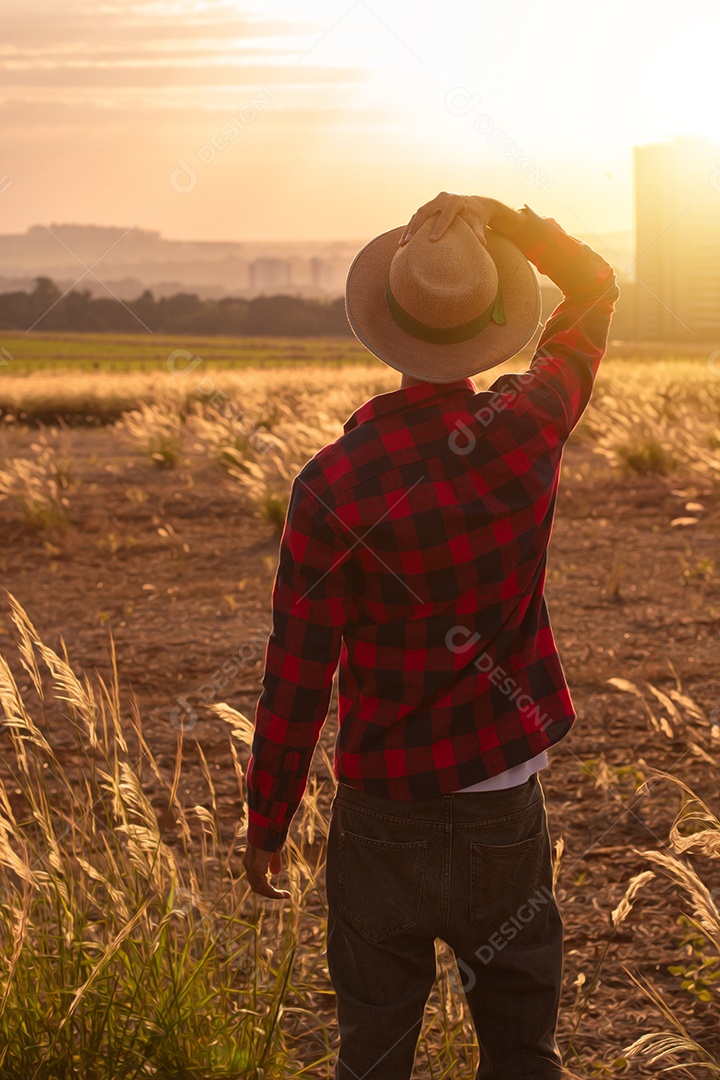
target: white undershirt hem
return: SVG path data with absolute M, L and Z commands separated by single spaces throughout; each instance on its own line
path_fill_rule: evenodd
M 486 790 L 499 790 L 519 785 L 525 783 L 531 775 L 548 765 L 547 753 L 544 751 L 538 755 L 516 766 L 510 768 L 496 775 L 461 789 L 457 789 L 458 792 L 472 792 Z

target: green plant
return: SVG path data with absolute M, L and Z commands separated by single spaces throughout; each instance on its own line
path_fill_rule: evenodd
M 633 797 L 637 795 L 646 778 L 645 773 L 632 762 L 617 766 L 609 765 L 603 754 L 598 757 L 587 759 L 581 762 L 581 771 L 594 779 L 596 787 L 612 790 L 614 784 L 620 793 L 626 792 Z
M 621 443 L 614 449 L 622 469 L 628 475 L 634 474 L 642 476 L 653 475 L 667 475 L 671 473 L 677 464 L 671 450 L 652 435 L 647 435 L 633 443 Z
M 711 952 L 706 936 L 698 933 L 689 919 L 685 916 L 679 916 L 678 923 L 686 931 L 680 943 L 688 958 L 686 963 L 668 966 L 668 970 L 671 974 L 681 977 L 683 988 L 705 1003 L 713 1002 L 720 988 L 720 954 Z
M 281 532 L 283 528 L 287 511 L 288 501 L 287 495 L 281 495 L 271 492 L 264 496 L 261 502 L 262 511 L 265 518 Z
M 714 578 L 716 571 L 716 565 L 715 560 L 709 557 L 701 557 L 692 561 L 680 555 L 681 571 L 681 579 L 684 585 L 688 585 L 695 581 L 709 581 Z
M 628 568 L 627 563 L 614 559 L 612 562 L 604 564 L 605 575 L 603 585 L 601 589 L 601 595 L 607 596 L 608 600 L 618 603 L 623 602 L 622 587 L 625 577 L 625 573 Z

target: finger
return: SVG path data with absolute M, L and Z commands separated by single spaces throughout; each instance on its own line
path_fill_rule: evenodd
M 428 217 L 432 216 L 435 211 L 430 209 L 430 204 L 425 205 L 427 206 L 422 207 L 415 213 L 406 227 L 399 242 L 401 245 L 407 243 L 417 231 Z
M 417 212 L 400 241 L 401 244 L 406 244 L 428 219 L 438 214 L 438 207 L 421 210 Z
M 487 246 L 487 239 L 483 223 L 477 222 L 473 222 L 472 227 L 475 234 L 478 238 L 480 242 L 483 246 Z
M 282 870 L 282 855 L 280 849 L 272 854 L 269 864 L 270 873 L 274 875 L 278 873 Z
M 419 208 L 407 224 L 399 242 L 401 245 L 407 242 L 429 217 L 433 216 L 444 205 L 444 201 L 449 197 L 446 193 L 441 193 L 430 201 Z
M 430 240 L 437 240 L 443 235 L 462 207 L 460 200 L 452 198 L 445 206 L 436 223 L 430 236 Z
M 401 245 L 407 242 L 413 232 L 417 216 L 417 211 L 406 225 L 400 237 L 399 244 Z

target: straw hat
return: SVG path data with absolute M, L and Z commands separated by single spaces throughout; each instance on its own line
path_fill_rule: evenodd
M 471 376 L 495 366 L 512 357 L 530 341 L 540 320 L 541 300 L 536 276 L 529 262 L 509 239 L 488 229 L 485 248 L 463 217 L 457 215 L 439 240 L 428 239 L 436 222 L 435 214 L 422 225 L 406 245 L 397 246 L 405 227 L 395 228 L 376 237 L 357 254 L 349 270 L 346 285 L 346 312 L 353 332 L 366 347 L 389 366 L 418 379 L 441 383 Z

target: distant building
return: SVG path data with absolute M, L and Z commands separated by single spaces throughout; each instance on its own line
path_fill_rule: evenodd
M 330 258 L 314 257 L 310 260 L 311 265 L 312 283 L 314 287 L 330 295 L 336 296 L 344 293 L 347 274 L 351 261 L 350 257 L 335 256 Z
M 252 262 L 250 268 L 250 287 L 254 292 L 271 294 L 289 286 L 291 279 L 289 262 L 284 259 L 269 257 L 259 257 Z
M 312 286 L 312 278 L 311 259 L 306 256 L 293 255 L 289 258 L 290 278 L 292 285 L 300 290 L 304 288 Z
M 329 264 L 327 260 L 319 257 L 314 257 L 310 259 L 311 275 L 311 283 L 316 289 L 327 290 L 329 283 Z
M 680 138 L 671 143 L 636 147 L 634 151 L 635 182 L 637 307 L 637 326 L 639 338 L 713 341 L 720 333 L 720 149 L 701 139 Z

